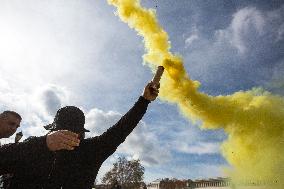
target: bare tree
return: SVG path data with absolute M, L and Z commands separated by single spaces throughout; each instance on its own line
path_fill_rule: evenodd
M 124 189 L 136 189 L 140 187 L 143 182 L 145 168 L 140 164 L 140 160 L 133 160 L 129 161 L 124 157 L 119 157 L 117 162 L 113 163 L 113 168 L 105 174 L 102 180 L 102 183 L 110 185 L 116 182 Z

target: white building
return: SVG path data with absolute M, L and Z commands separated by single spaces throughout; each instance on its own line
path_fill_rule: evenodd
M 173 188 L 176 189 L 274 189 L 274 187 L 269 182 L 269 187 L 267 183 L 259 182 L 247 182 L 243 183 L 238 186 L 232 184 L 229 178 L 223 178 L 217 177 L 219 178 L 202 179 L 194 180 L 187 180 L 187 182 L 186 187 L 178 188 Z M 162 179 L 158 179 L 154 181 L 147 185 L 147 189 L 165 189 L 161 183 Z
M 162 180 L 163 179 L 158 179 L 154 181 L 153 181 L 149 184 L 147 185 L 147 189 L 160 189 L 160 183 Z

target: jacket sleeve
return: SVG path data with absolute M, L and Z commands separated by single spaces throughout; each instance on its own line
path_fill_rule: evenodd
M 20 143 L 13 143 L 1 146 L 0 149 L 0 174 L 10 173 L 13 172 L 22 167 L 22 164 L 24 164 L 37 155 L 35 154 L 41 153 L 48 152 L 48 149 L 46 145 L 46 136 L 42 136 L 44 137 L 33 137 L 29 138 L 25 141 Z
M 101 157 L 103 161 L 112 154 L 113 154 L 119 145 L 124 142 L 126 138 L 132 131 L 137 125 L 142 118 L 146 111 L 149 103 L 150 103 L 150 101 L 141 96 L 131 109 L 123 116 L 121 118 L 118 122 L 101 135 L 95 138 L 98 145 L 96 150 L 95 148 L 93 153 Z

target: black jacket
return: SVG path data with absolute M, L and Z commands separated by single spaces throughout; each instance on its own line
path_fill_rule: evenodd
M 101 135 L 96 137 L 81 140 L 80 146 L 71 151 L 61 151 L 54 153 L 49 151 L 43 143 L 45 143 L 45 137 L 32 138 L 31 141 L 27 141 L 26 143 L 33 143 L 29 145 L 30 149 L 23 148 L 27 152 L 21 152 L 21 157 L 17 158 L 21 164 L 17 163 L 16 166 L 10 164 L 11 166 L 7 171 L 12 172 L 14 175 L 11 181 L 9 189 L 36 189 L 34 188 L 55 189 L 59 188 L 68 189 L 88 189 L 92 188 L 95 179 L 102 164 L 110 155 L 114 153 L 119 145 L 124 142 L 126 138 L 132 131 L 134 129 L 145 113 L 148 105 L 150 101 L 140 97 L 133 107 L 114 125 Z M 45 146 L 40 148 L 40 145 Z
M 38 151 L 48 151 L 45 140 L 45 137 L 34 137 L 29 139 L 29 141 L 25 142 L 18 143 L 14 143 L 3 145 L 0 148 L 0 173 L 1 177 L 0 188 L 9 188 L 10 182 L 13 175 L 13 174 L 10 173 L 16 172 L 20 169 L 23 163 L 28 161 L 28 159 L 32 159 Z
M 27 142 L 13 143 L 8 144 L 0 146 L 0 175 L 10 173 L 15 171 L 20 167 L 22 163 L 35 156 L 35 153 L 39 151 L 48 151 L 45 140 L 45 137 L 31 137 Z

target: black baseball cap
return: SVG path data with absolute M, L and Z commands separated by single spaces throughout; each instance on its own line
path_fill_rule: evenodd
M 55 117 L 53 123 L 49 124 L 43 127 L 47 130 L 55 131 L 58 130 L 68 130 L 76 133 L 89 132 L 91 132 L 90 131 L 84 128 L 85 121 L 85 117 L 83 111 L 78 108 L 74 106 L 65 106 L 67 107 L 60 108 L 57 112 Z

